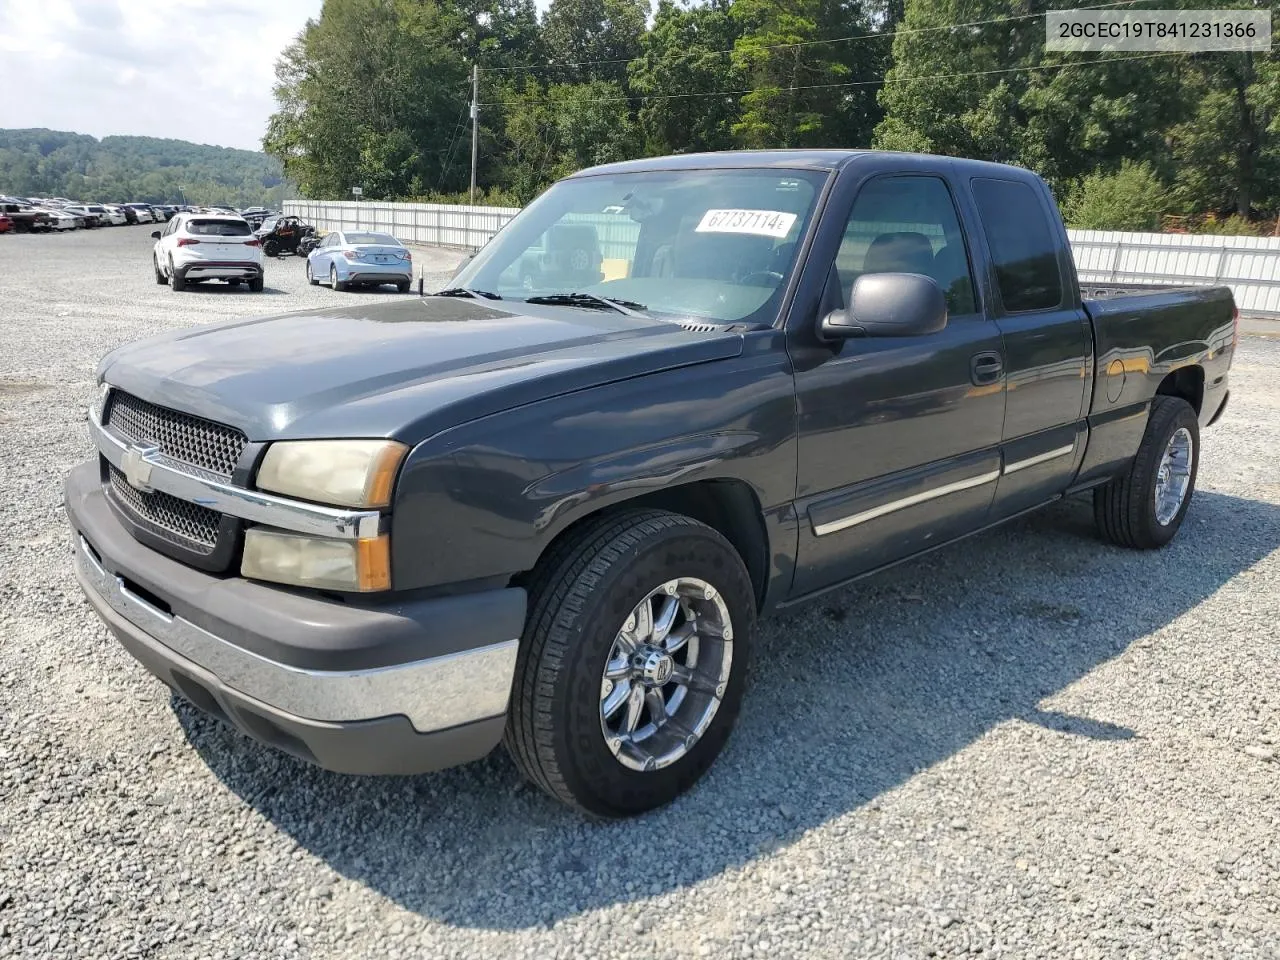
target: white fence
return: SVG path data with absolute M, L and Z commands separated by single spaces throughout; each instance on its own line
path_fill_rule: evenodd
M 1081 281 L 1088 283 L 1138 283 L 1208 285 L 1224 284 L 1231 287 L 1241 312 L 1256 316 L 1280 317 L 1280 238 L 1192 235 L 1073 230 L 1068 231 Z M 302 217 L 324 229 L 375 229 L 393 233 L 405 242 L 476 249 L 482 246 L 520 210 L 511 208 L 400 203 L 304 201 L 286 201 L 285 211 Z M 617 254 L 609 249 L 614 244 L 629 249 L 628 239 L 616 230 L 600 235 L 605 256 L 626 256 L 626 249 Z
M 1229 286 L 1242 313 L 1258 316 L 1280 316 L 1280 237 L 1221 236 L 1068 230 L 1080 280 L 1089 283 L 1149 283 Z
M 301 217 L 325 230 L 378 230 L 391 233 L 403 241 L 428 245 L 478 249 L 485 244 L 496 232 L 519 212 L 519 208 L 380 202 L 341 202 L 294 200 L 285 202 L 283 212 Z

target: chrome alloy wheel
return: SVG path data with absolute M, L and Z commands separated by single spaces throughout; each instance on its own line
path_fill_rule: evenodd
M 713 586 L 698 578 L 678 578 L 658 586 L 633 609 L 616 636 L 602 674 L 600 709 L 601 728 L 609 748 L 620 763 L 635 771 L 653 771 L 672 765 L 692 749 L 711 724 L 727 688 L 733 660 L 733 627 L 727 604 Z
M 1162 526 L 1167 526 L 1179 512 L 1185 500 L 1190 485 L 1193 451 L 1191 435 L 1187 428 L 1183 427 L 1175 431 L 1169 440 L 1158 469 L 1154 493 L 1156 520 Z

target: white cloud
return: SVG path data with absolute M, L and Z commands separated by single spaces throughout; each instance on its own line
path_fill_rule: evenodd
M 0 0 L 0 128 L 45 127 L 95 135 L 128 134 L 167 137 L 257 150 L 273 105 L 274 62 L 282 49 L 303 29 L 308 18 L 319 17 L 321 0 L 39 0 Z

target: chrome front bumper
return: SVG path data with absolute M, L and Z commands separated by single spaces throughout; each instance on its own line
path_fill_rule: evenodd
M 518 646 L 516 639 L 425 660 L 370 669 L 339 671 L 310 670 L 280 663 L 234 645 L 176 615 L 164 611 L 128 587 L 123 578 L 112 575 L 99 562 L 84 537 L 74 537 L 76 570 L 83 587 L 97 595 L 109 609 L 173 654 L 174 659 L 198 669 L 199 673 L 213 678 L 219 689 L 240 694 L 299 719 L 343 723 L 398 715 L 406 717 L 419 734 L 444 730 L 505 714 Z

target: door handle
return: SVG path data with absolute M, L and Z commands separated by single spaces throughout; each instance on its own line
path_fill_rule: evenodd
M 981 386 L 995 383 L 999 381 L 1003 373 L 1003 362 L 1000 354 L 993 352 L 983 352 L 972 356 L 970 364 L 972 384 Z

